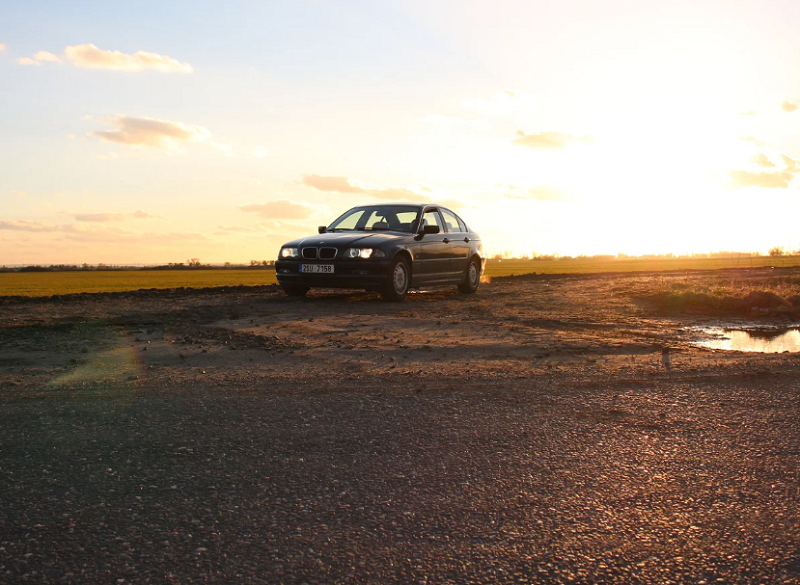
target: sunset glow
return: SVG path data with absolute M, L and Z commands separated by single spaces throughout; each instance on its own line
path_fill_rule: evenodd
M 415 0 L 372 2 L 309 0 L 218 4 L 171 1 L 130 5 L 89 1 L 76 11 L 67 4 L 35 1 L 4 4 L 0 28 L 0 73 L 4 114 L 0 118 L 0 264 L 51 263 L 167 263 L 194 257 L 213 263 L 274 259 L 282 242 L 311 233 L 354 205 L 379 201 L 435 201 L 456 209 L 483 236 L 486 253 L 578 255 L 766 251 L 775 246 L 800 250 L 800 38 L 792 28 L 800 19 L 800 4 L 772 1 L 674 3 L 636 0 L 543 2 Z

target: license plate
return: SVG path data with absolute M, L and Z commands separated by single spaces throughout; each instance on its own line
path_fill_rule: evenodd
M 325 274 L 334 274 L 334 265 L 318 264 L 304 264 L 300 266 L 300 273 L 312 273 L 316 274 L 320 273 Z

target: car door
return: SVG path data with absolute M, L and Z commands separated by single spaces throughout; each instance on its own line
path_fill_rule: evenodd
M 463 231 L 457 216 L 452 212 L 444 208 L 439 208 L 446 227 L 447 233 L 445 238 L 447 246 L 448 262 L 448 269 L 451 277 L 456 280 L 460 281 L 466 271 L 470 248 L 468 234 Z
M 449 239 L 446 234 L 443 222 L 437 208 L 427 208 L 423 214 L 419 230 L 421 235 L 419 254 L 419 270 L 415 275 L 415 282 L 422 284 L 432 284 L 448 280 L 449 245 Z M 437 225 L 441 231 L 437 234 L 421 234 L 424 225 Z

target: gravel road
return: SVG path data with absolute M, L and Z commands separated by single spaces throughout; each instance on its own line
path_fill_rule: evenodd
M 402 304 L 384 304 L 373 295 L 323 292 L 304 300 L 289 299 L 273 288 L 85 295 L 40 301 L 0 301 L 0 583 L 706 583 L 800 583 L 800 355 L 755 355 L 699 349 L 689 325 L 710 322 L 696 315 L 659 315 L 634 300 L 628 292 L 669 276 L 592 276 L 500 279 L 468 297 L 448 290 L 413 294 Z M 661 365 L 661 347 L 671 347 L 671 368 Z

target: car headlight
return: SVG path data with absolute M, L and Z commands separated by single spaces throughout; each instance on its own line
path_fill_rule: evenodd
M 367 259 L 371 257 L 374 258 L 380 258 L 385 257 L 385 253 L 379 249 L 367 248 L 351 248 L 345 251 L 344 258 L 362 258 Z
M 299 256 L 297 248 L 293 247 L 286 247 L 281 249 L 280 254 L 281 258 L 295 258 Z

